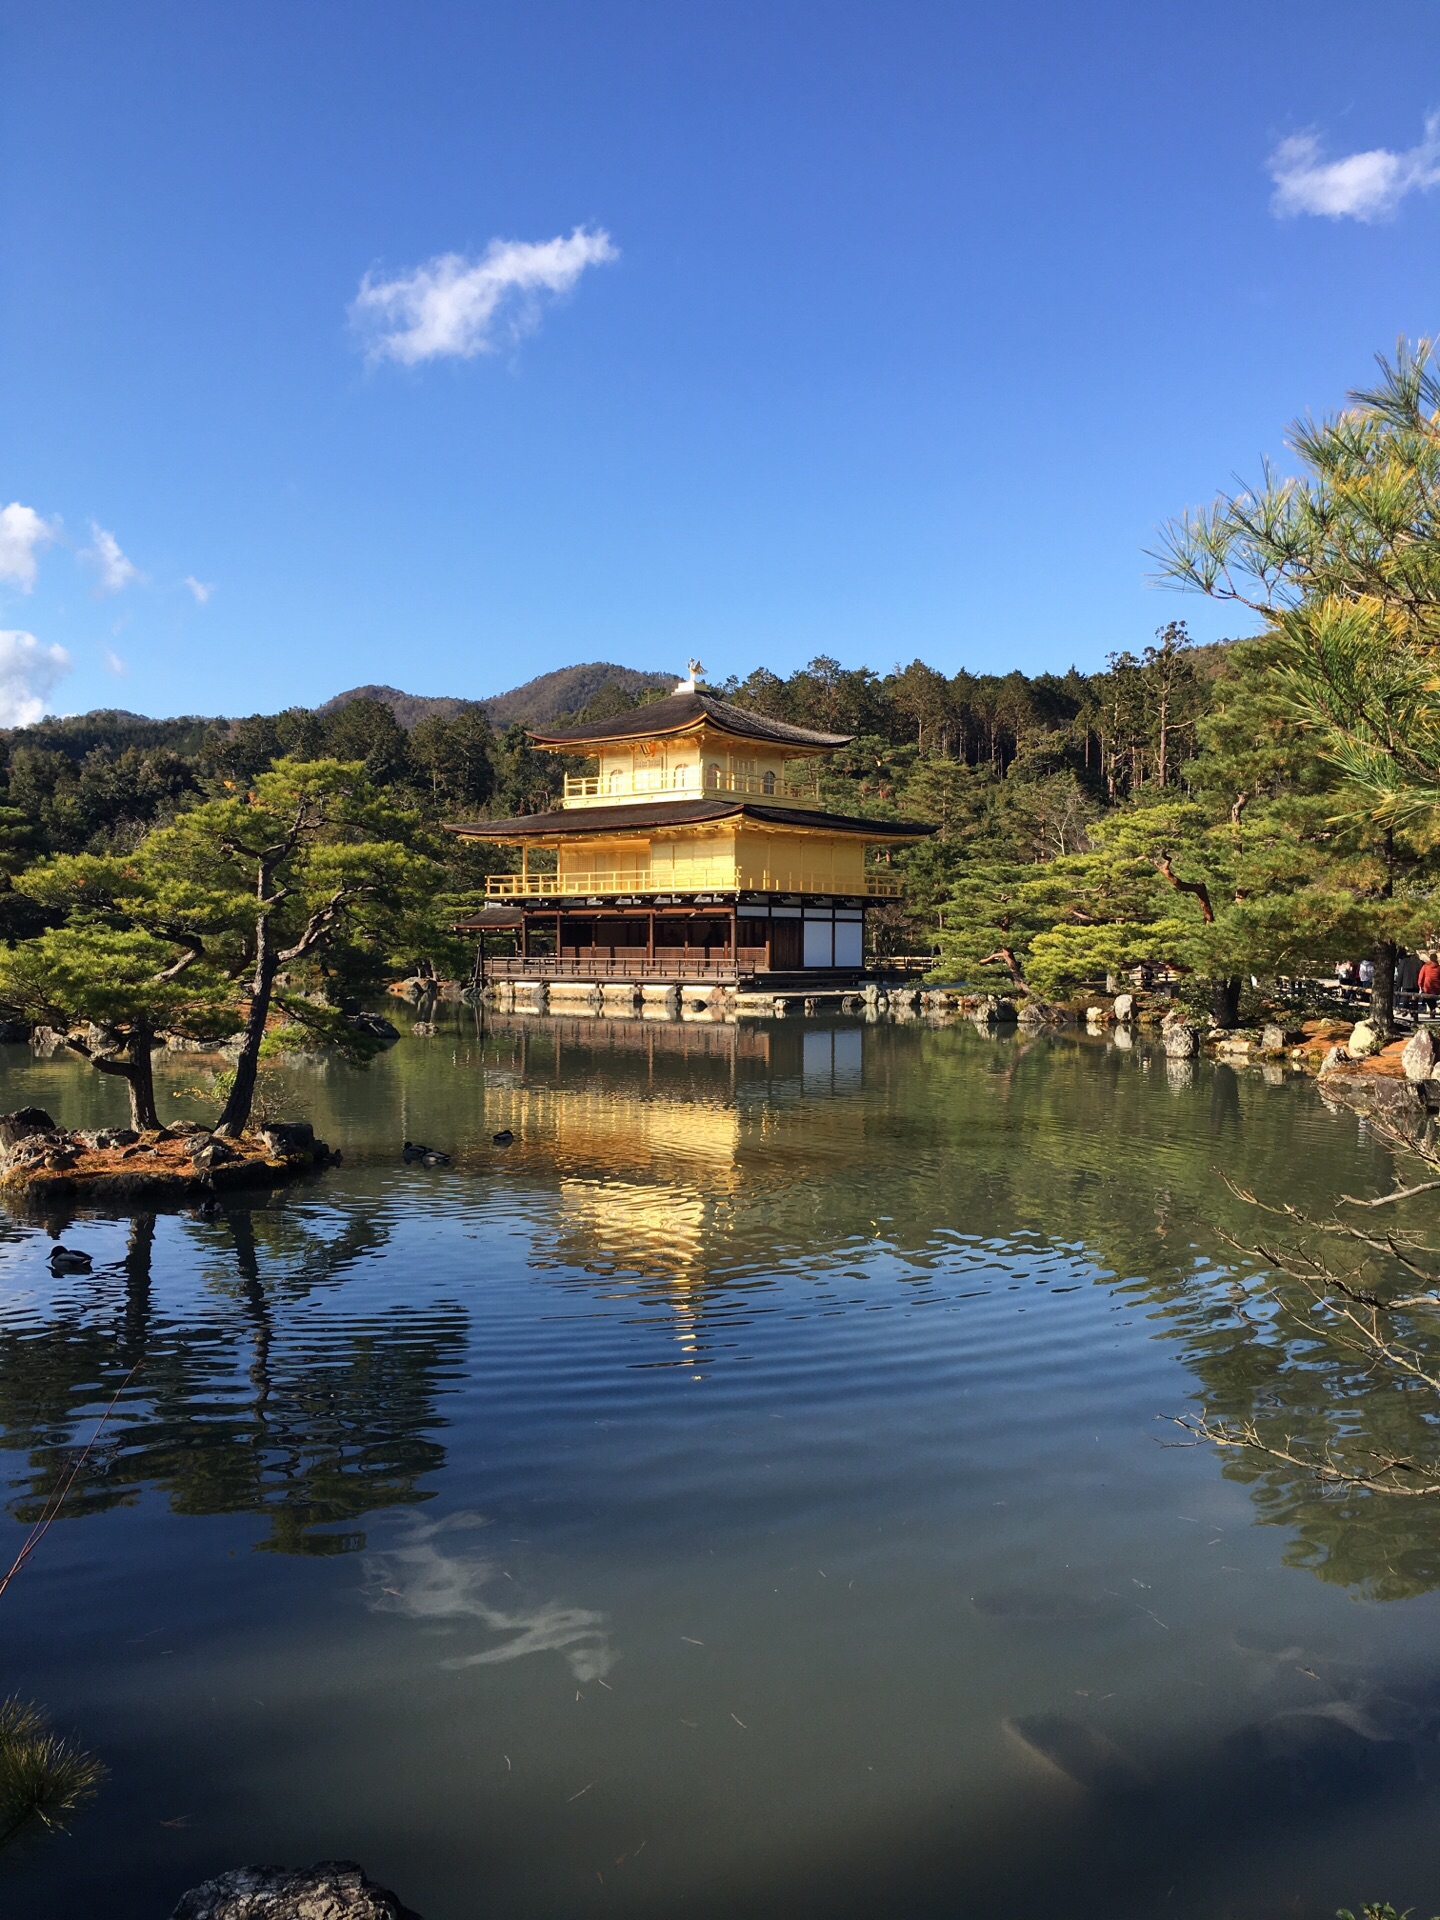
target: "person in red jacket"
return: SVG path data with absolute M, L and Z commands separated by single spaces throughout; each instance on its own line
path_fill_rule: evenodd
M 1440 965 L 1434 952 L 1426 952 L 1418 974 L 1417 989 L 1425 1012 L 1434 1014 L 1437 996 L 1440 996 Z

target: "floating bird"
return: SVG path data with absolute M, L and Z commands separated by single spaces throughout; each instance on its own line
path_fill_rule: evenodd
M 408 1162 L 419 1162 L 428 1167 L 442 1166 L 450 1164 L 450 1156 L 446 1153 L 429 1147 L 423 1144 L 406 1141 L 403 1145 L 403 1157 Z
M 496 1132 L 492 1137 L 493 1144 L 500 1146 L 507 1146 L 513 1143 L 515 1136 L 509 1128 Z
M 57 1245 L 52 1248 L 49 1258 L 50 1267 L 53 1274 L 71 1273 L 76 1274 L 92 1272 L 93 1262 L 91 1255 L 81 1250 L 68 1248 L 62 1245 Z

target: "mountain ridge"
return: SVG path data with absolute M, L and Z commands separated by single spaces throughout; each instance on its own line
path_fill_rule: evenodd
M 495 695 L 472 700 L 452 695 L 419 696 L 383 683 L 368 683 L 340 692 L 312 710 L 327 716 L 360 699 L 374 700 L 389 707 L 399 724 L 409 730 L 433 715 L 448 718 L 469 708 L 484 709 L 497 730 L 515 724 L 547 725 L 581 710 L 602 691 L 613 686 L 625 694 L 637 696 L 655 687 L 669 692 L 675 676 L 659 674 L 611 662 L 590 662 L 554 670 Z

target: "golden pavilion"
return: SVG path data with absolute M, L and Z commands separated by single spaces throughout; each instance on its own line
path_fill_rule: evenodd
M 827 812 L 820 802 L 816 763 L 855 737 L 809 730 L 745 710 L 697 686 L 693 675 L 666 698 L 599 722 L 529 733 L 537 749 L 584 758 L 592 770 L 565 775 L 560 807 L 544 813 L 451 825 L 457 837 L 518 848 L 519 870 L 487 876 L 488 908 L 459 925 L 484 937 L 491 929 L 514 932 L 516 953 L 485 958 L 484 972 L 494 979 L 775 986 L 848 986 L 865 974 L 865 911 L 876 899 L 899 896 L 898 880 L 868 864 L 867 851 L 915 842 L 936 830 L 921 823 L 869 819 Z

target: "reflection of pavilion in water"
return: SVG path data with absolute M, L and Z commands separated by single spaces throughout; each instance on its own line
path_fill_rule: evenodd
M 536 1265 L 658 1282 L 650 1296 L 676 1312 L 687 1356 L 697 1347 L 699 1313 L 713 1288 L 765 1284 L 764 1275 L 830 1230 L 814 1213 L 827 1163 L 851 1165 L 862 1144 L 863 1027 L 855 1023 L 697 1024 L 499 1016 L 486 1024 L 513 1064 L 487 1076 L 487 1107 L 519 1136 L 508 1165 L 523 1174 L 528 1163 L 558 1179 L 559 1207 L 533 1243 Z

